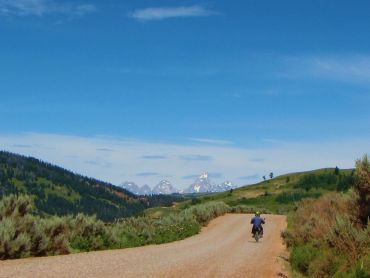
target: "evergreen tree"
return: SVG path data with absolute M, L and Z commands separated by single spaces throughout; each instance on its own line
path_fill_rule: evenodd
M 335 175 L 339 175 L 339 169 L 336 165 L 334 172 Z
M 359 218 L 364 226 L 369 222 L 370 214 L 370 164 L 369 157 L 366 153 L 362 159 L 356 160 L 356 174 L 357 180 L 355 186 L 356 191 L 357 191 L 359 196 L 358 200 L 359 212 Z

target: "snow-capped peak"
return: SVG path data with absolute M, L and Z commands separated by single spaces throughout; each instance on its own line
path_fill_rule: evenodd
M 166 180 L 161 180 L 153 189 L 153 193 L 156 194 L 168 194 L 175 193 L 177 191 L 172 185 L 170 182 Z
M 208 179 L 208 172 L 204 172 L 204 173 L 200 175 L 199 179 Z
M 191 193 L 209 192 L 211 188 L 211 185 L 208 174 L 209 173 L 205 172 L 199 176 L 192 185 L 190 185 L 186 192 Z
M 127 181 L 123 183 L 119 186 L 137 195 L 140 195 L 140 190 L 139 186 L 134 183 L 134 182 Z

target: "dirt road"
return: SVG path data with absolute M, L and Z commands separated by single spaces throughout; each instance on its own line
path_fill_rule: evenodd
M 276 277 L 278 272 L 282 270 L 282 263 L 279 255 L 285 250 L 280 237 L 280 231 L 286 227 L 286 220 L 284 216 L 266 215 L 265 235 L 261 242 L 257 243 L 251 238 L 249 221 L 252 215 L 230 214 L 218 218 L 211 222 L 200 234 L 184 240 L 162 245 L 155 245 L 119 250 L 111 250 L 41 258 L 32 258 L 16 260 L 0 261 L 0 277 L 126 277 L 251 277 L 255 278 Z

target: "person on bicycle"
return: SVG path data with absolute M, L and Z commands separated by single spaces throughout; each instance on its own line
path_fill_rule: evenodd
M 261 238 L 263 235 L 263 229 L 262 224 L 266 224 L 265 223 L 264 219 L 260 217 L 260 213 L 258 210 L 255 214 L 255 218 L 254 216 L 251 220 L 251 224 L 253 224 L 252 231 L 252 236 L 254 236 L 255 232 L 259 230 L 260 232 Z

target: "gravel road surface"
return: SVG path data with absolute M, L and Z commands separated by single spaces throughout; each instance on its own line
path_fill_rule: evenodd
M 279 234 L 286 226 L 286 216 L 266 215 L 265 233 L 264 238 L 257 244 L 251 236 L 249 223 L 252 215 L 240 214 L 228 214 L 214 220 L 199 234 L 181 241 L 165 244 L 118 250 L 111 250 L 50 257 L 21 259 L 17 260 L 0 261 L 0 277 L 48 277 L 52 278 L 59 277 L 130 277 L 244 277 L 259 278 L 278 277 L 278 273 L 282 271 L 282 259 L 278 257 L 285 251 Z

